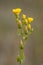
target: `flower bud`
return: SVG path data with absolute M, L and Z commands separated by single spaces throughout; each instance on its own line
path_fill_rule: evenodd
M 27 26 L 25 26 L 24 31 L 25 34 L 28 34 L 28 30 Z
M 32 32 L 35 30 L 32 28 L 31 31 Z
M 22 19 L 25 19 L 26 17 L 26 15 L 24 13 L 22 16 Z
M 27 40 L 28 36 L 26 35 L 22 37 L 24 38 L 22 39 Z
M 24 47 L 23 41 L 21 39 L 20 44 L 20 49 L 23 49 Z
M 28 24 L 27 27 L 29 31 L 31 28 L 31 24 Z
M 17 61 L 18 62 L 22 61 L 21 60 L 21 58 L 18 54 Z
M 20 21 L 18 20 L 20 19 L 16 18 L 16 22 Z
M 22 27 L 22 23 L 19 19 L 18 24 L 18 28 L 21 28 Z
M 28 20 L 26 18 L 24 22 L 26 23 L 24 24 L 28 24 Z

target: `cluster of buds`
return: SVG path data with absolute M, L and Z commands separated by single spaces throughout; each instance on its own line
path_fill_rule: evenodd
M 24 41 L 28 39 L 28 34 L 29 36 L 31 32 L 32 34 L 33 29 L 31 25 L 31 22 L 33 22 L 33 18 L 31 17 L 26 17 L 25 13 L 24 15 L 23 13 L 21 18 L 20 19 L 20 14 L 22 10 L 23 9 L 17 8 L 15 9 L 12 10 L 12 11 L 15 15 L 16 16 L 16 20 L 18 27 L 18 34 L 20 38 L 20 48 L 19 46 L 20 50 L 20 53 L 17 58 L 17 61 L 21 63 L 19 64 L 21 64 L 24 58 L 24 51 L 23 53 L 24 45 Z

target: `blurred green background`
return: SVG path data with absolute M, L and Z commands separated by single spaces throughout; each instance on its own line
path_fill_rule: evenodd
M 19 7 L 22 8 L 23 12 L 21 12 L 26 14 L 26 15 L 34 18 L 34 23 L 33 21 L 32 25 L 34 29 L 34 32 L 32 33 L 28 39 L 27 44 L 25 46 L 24 51 L 26 58 L 23 65 L 43 65 L 43 0 L 0 0 L 0 65 L 19 65 L 16 60 L 16 56 L 18 55 L 19 49 L 19 43 L 17 33 L 17 26 L 15 21 L 15 17 L 13 13 L 12 14 L 12 9 L 15 8 Z

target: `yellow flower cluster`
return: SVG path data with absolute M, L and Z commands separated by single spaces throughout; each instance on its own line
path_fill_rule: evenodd
M 23 13 L 22 17 L 24 24 L 27 24 L 33 22 L 34 19 L 31 17 L 26 18 L 26 15 L 24 14 Z
M 22 30 L 24 33 L 25 34 L 26 33 L 27 35 L 29 31 L 32 30 L 33 32 L 33 29 L 31 25 L 31 21 L 32 23 L 34 19 L 32 17 L 28 17 L 28 19 L 25 14 L 22 14 L 22 17 L 20 21 L 20 17 L 19 14 L 21 13 L 22 9 L 20 8 L 15 8 L 17 9 L 13 9 L 12 11 L 16 16 L 16 20 L 18 24 L 18 28 Z

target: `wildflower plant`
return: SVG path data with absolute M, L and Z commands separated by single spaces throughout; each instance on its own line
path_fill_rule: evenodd
M 32 33 L 33 29 L 31 25 L 31 23 L 32 23 L 34 19 L 32 17 L 28 17 L 28 19 L 25 14 L 22 14 L 21 18 L 20 19 L 20 14 L 22 10 L 23 9 L 17 8 L 15 9 L 14 9 L 11 11 L 15 14 L 16 18 L 16 22 L 18 27 L 18 31 L 19 41 L 19 45 L 20 43 L 19 48 L 20 50 L 18 55 L 17 58 L 17 62 L 21 63 L 19 64 L 22 65 L 23 62 L 25 58 L 24 51 L 24 49 L 25 43 L 31 33 Z

